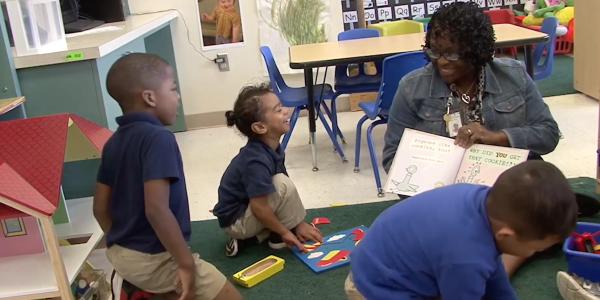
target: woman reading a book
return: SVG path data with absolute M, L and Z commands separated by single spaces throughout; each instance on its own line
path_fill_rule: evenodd
M 383 154 L 383 167 L 388 172 L 405 127 L 444 136 L 455 137 L 456 144 L 467 148 L 476 143 L 520 148 L 530 150 L 533 158 L 537 158 L 554 150 L 559 140 L 559 129 L 535 85 L 520 62 L 509 58 L 494 58 L 494 31 L 488 17 L 480 11 L 477 4 L 459 2 L 441 7 L 432 17 L 423 49 L 430 59 L 431 63 L 406 75 L 400 82 L 395 98 L 390 110 Z
M 494 58 L 495 38 L 494 31 L 489 19 L 474 2 L 458 2 L 442 6 L 434 14 L 431 19 L 423 48 L 431 63 L 406 75 L 400 82 L 394 101 L 390 109 L 383 153 L 383 166 L 387 173 L 390 168 L 405 127 L 443 136 L 454 137 L 457 145 L 467 148 L 476 143 L 518 148 L 530 150 L 530 158 L 537 158 L 554 150 L 559 140 L 559 129 L 535 85 L 520 62 L 506 58 Z M 510 275 L 522 261 L 513 257 L 507 265 L 507 271 Z

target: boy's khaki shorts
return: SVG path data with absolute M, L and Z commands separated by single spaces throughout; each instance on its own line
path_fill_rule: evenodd
M 350 272 L 345 281 L 344 289 L 347 296 L 348 300 L 365 300 L 364 296 L 358 291 L 355 285 L 352 276 L 352 272 L 351 274 Z
M 117 245 L 112 245 L 106 252 L 107 257 L 112 264 L 116 271 L 121 277 L 137 287 L 141 289 L 149 292 L 161 294 L 176 291 L 177 287 L 176 285 L 178 277 L 177 272 L 178 267 L 174 259 L 169 252 L 165 252 L 154 254 L 148 254 L 122 247 Z M 227 281 L 225 276 L 211 264 L 199 258 L 199 254 L 195 253 L 193 255 L 196 267 L 196 279 L 195 283 L 196 291 L 196 299 L 201 299 L 210 300 L 214 299 L 224 286 Z
M 289 177 L 284 174 L 280 173 L 273 176 L 273 183 L 276 191 L 268 196 L 268 205 L 272 208 L 274 213 L 280 222 L 287 228 L 291 230 L 303 221 L 306 216 L 306 212 L 304 208 L 296 187 Z M 236 239 L 245 239 L 255 237 L 261 242 L 269 237 L 270 232 L 253 214 L 249 205 L 244 215 L 237 220 L 234 224 L 224 229 L 228 235 Z

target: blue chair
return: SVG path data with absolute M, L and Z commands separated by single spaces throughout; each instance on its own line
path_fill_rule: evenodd
M 331 112 L 328 108 L 324 107 L 325 111 L 333 122 L 332 127 L 336 134 L 339 135 L 343 143 L 345 143 L 344 137 L 337 124 L 337 113 L 335 101 L 338 96 L 345 94 L 349 94 L 367 92 L 378 92 L 381 80 L 381 62 L 376 63 L 377 71 L 378 71 L 376 75 L 369 75 L 365 74 L 363 63 L 358 64 L 359 68 L 359 76 L 349 77 L 347 73 L 348 64 L 336 65 L 335 70 L 335 81 L 334 86 L 335 92 L 333 97 L 331 100 Z M 376 37 L 380 36 L 379 31 L 372 29 L 352 29 L 354 30 L 343 31 L 338 34 L 338 41 L 340 41 Z
M 558 25 L 558 20 L 554 17 L 546 17 L 542 24 L 541 31 L 545 33 L 549 36 L 549 40 L 546 42 L 537 44 L 533 50 L 534 74 L 534 80 L 541 80 L 549 77 L 552 73 L 553 69 L 556 38 L 556 29 Z
M 382 81 L 376 102 L 365 102 L 358 104 L 365 114 L 358 122 L 356 129 L 355 162 L 354 172 L 359 172 L 360 153 L 361 145 L 361 132 L 363 123 L 368 119 L 373 120 L 367 130 L 367 140 L 372 167 L 379 197 L 383 197 L 384 195 L 381 183 L 375 147 L 372 134 L 373 129 L 377 126 L 388 122 L 388 111 L 391 106 L 398 87 L 400 79 L 408 73 L 426 65 L 427 61 L 423 52 L 419 51 L 394 55 L 384 59 L 383 64 Z
M 268 46 L 261 46 L 260 51 L 265 61 L 270 80 L 270 84 L 273 91 L 279 98 L 284 107 L 294 108 L 290 121 L 290 130 L 285 134 L 281 143 L 281 149 L 285 150 L 290 138 L 298 118 L 301 110 L 307 108 L 308 104 L 307 92 L 305 87 L 294 88 L 287 85 L 284 80 L 277 66 L 272 53 Z M 346 161 L 344 153 L 320 108 L 321 105 L 325 106 L 321 99 L 332 99 L 334 94 L 331 86 L 327 84 L 319 84 L 314 86 L 314 92 L 315 106 L 318 117 L 321 121 L 334 146 L 336 152 L 339 154 L 343 161 Z

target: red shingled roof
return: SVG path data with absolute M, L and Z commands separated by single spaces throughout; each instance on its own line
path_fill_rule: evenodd
M 10 200 L 46 215 L 52 215 L 56 209 L 60 198 L 60 190 L 67 140 L 67 135 L 70 118 L 100 153 L 104 144 L 112 133 L 107 129 L 73 114 L 62 114 L 26 119 L 0 122 L 0 196 Z M 0 218 L 23 215 L 23 213 L 0 203 Z

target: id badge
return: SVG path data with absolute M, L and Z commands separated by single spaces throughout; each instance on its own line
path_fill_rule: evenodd
M 454 137 L 458 135 L 458 131 L 462 126 L 462 122 L 460 112 L 455 112 L 453 113 L 444 115 L 444 120 L 446 124 L 446 128 L 448 133 L 450 137 Z

